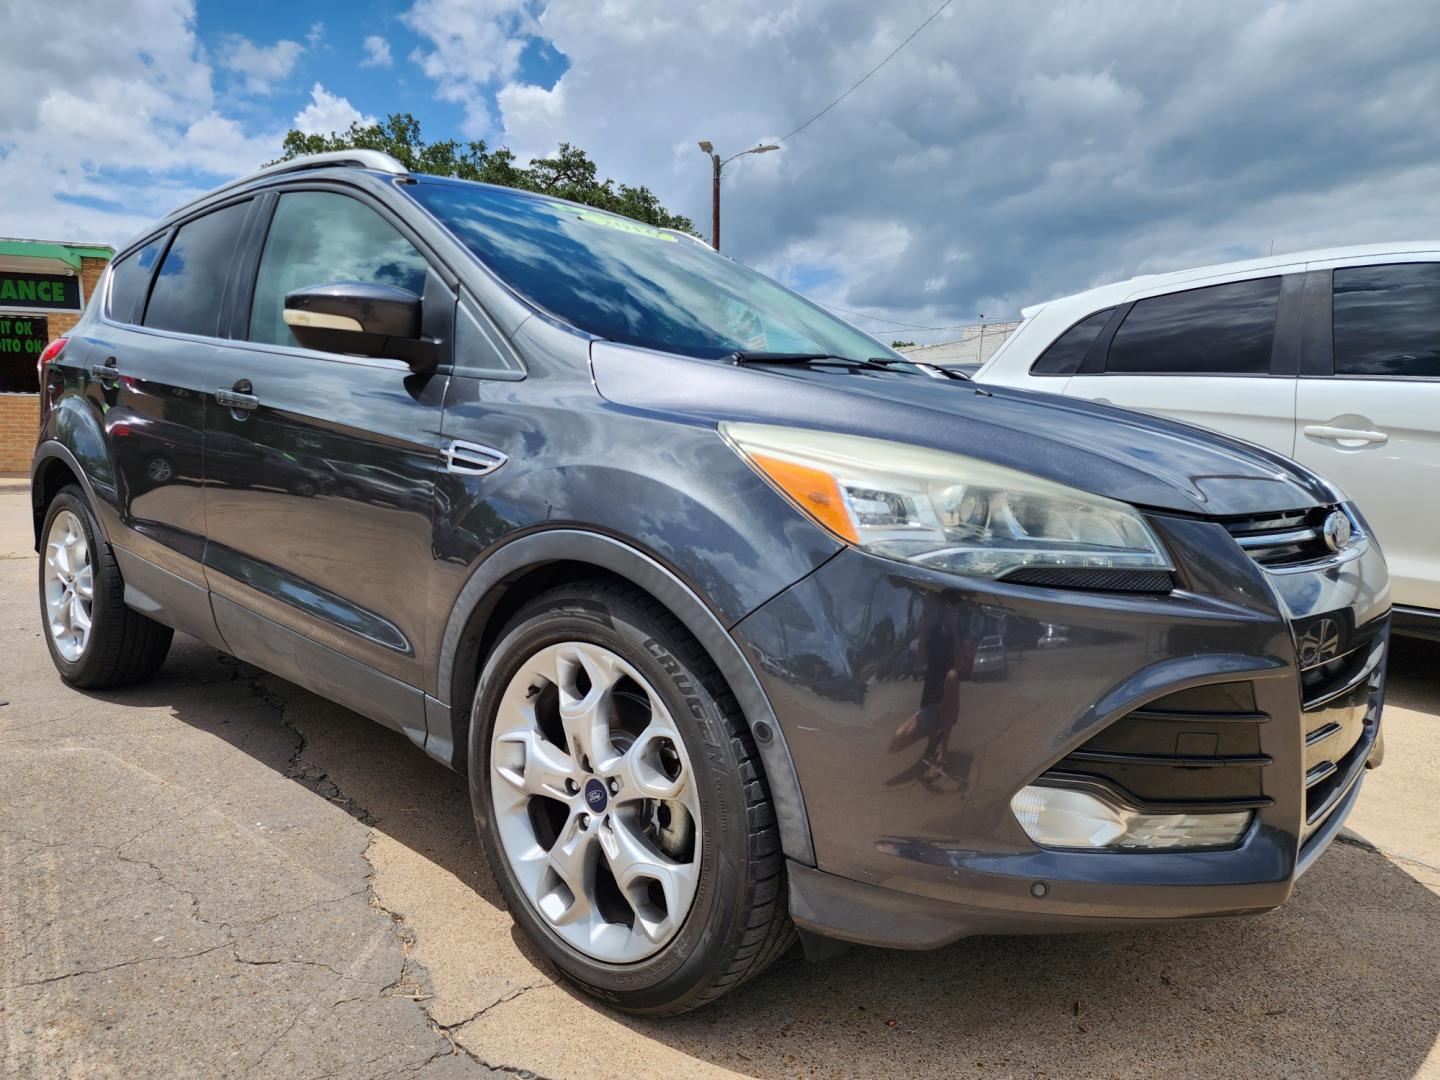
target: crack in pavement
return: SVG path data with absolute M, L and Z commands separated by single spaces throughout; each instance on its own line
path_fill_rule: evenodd
M 221 663 L 230 671 L 228 681 L 238 681 L 271 712 L 293 741 L 288 748 L 282 741 L 275 763 L 284 776 L 341 808 L 367 830 L 361 854 L 364 883 L 340 893 L 232 923 L 208 911 L 209 895 L 187 873 L 153 850 L 156 834 L 214 806 L 211 799 L 192 805 L 160 822 L 136 827 L 116 842 L 107 843 L 43 840 L 4 830 L 34 848 L 20 858 L 71 850 L 95 853 L 141 868 L 144 878 L 177 897 L 179 916 L 190 925 L 202 925 L 224 938 L 202 947 L 140 955 L 107 964 L 94 964 L 0 987 L 6 992 L 139 966 L 178 962 L 217 953 L 228 962 L 255 968 L 295 965 L 326 971 L 335 980 L 316 992 L 314 1005 L 284 1019 L 271 1038 L 255 1041 L 259 1051 L 244 1071 L 260 1076 L 277 1068 L 281 1053 L 317 1010 L 323 1016 L 353 1002 L 358 1009 L 389 996 L 411 1001 L 436 1039 L 431 1054 L 416 1046 L 422 1059 L 410 1065 L 397 1060 L 384 1067 L 395 1075 L 417 1075 L 442 1058 L 462 1055 L 481 1069 L 541 1080 L 536 1072 L 508 1064 L 492 1064 L 457 1038 L 460 1029 L 534 989 L 553 984 L 549 979 L 511 989 L 464 1019 L 447 1025 L 439 1023 L 427 1002 L 433 999 L 428 973 L 413 957 L 416 935 L 403 914 L 385 905 L 376 888 L 378 865 L 373 849 L 379 839 L 378 816 L 344 792 L 328 772 L 307 757 L 312 747 L 308 719 L 293 706 L 299 693 L 258 669 L 222 654 Z M 372 909 L 386 916 L 402 956 L 391 980 L 360 978 L 319 959 L 268 955 L 271 947 L 250 935 L 252 927 L 364 894 Z M 398 1050 L 389 1045 L 379 1061 Z M 384 928 L 377 928 L 376 942 L 384 939 Z
M 208 954 L 229 947 L 232 943 L 228 940 L 202 949 L 180 954 L 166 954 L 137 958 L 91 969 L 82 969 L 40 979 L 5 985 L 0 985 L 0 991 L 7 991 L 53 983 L 81 976 L 98 974 L 133 966 L 156 962 L 179 961 Z
M 285 776 L 339 806 L 369 828 L 376 824 L 376 819 L 372 813 L 344 794 L 324 769 L 302 759 L 308 744 L 308 737 L 287 715 L 289 701 L 286 695 L 262 684 L 262 679 L 272 678 L 268 673 L 252 667 L 227 654 L 219 653 L 221 663 L 232 668 L 236 679 L 247 679 L 251 693 L 274 711 L 279 722 L 295 736 L 296 745 L 287 764 Z
M 524 994 L 532 990 L 554 985 L 551 980 L 545 980 L 511 990 L 465 1019 L 445 1025 L 436 1025 L 447 1033 L 457 1031 L 466 1025 L 479 1019 L 494 1009 L 515 1000 Z
M 400 968 L 394 980 L 380 988 L 379 995 L 405 998 L 413 1002 L 423 1015 L 428 1025 L 444 1042 L 445 1046 L 405 1072 L 416 1073 L 439 1058 L 462 1053 L 477 1064 L 488 1069 L 496 1070 L 453 1038 L 449 1029 L 439 1024 L 424 1003 L 432 997 L 423 980 L 423 969 L 418 973 L 412 969 L 411 951 L 417 938 L 402 914 L 387 907 L 380 898 L 375 886 L 376 864 L 369 854 L 376 838 L 378 818 L 369 810 L 344 793 L 323 769 L 303 759 L 310 737 L 287 715 L 289 703 L 287 696 L 261 684 L 268 674 L 258 669 L 242 670 L 242 662 L 222 652 L 220 661 L 233 669 L 232 679 L 247 679 L 252 694 L 261 699 L 274 711 L 278 721 L 295 735 L 296 745 L 287 764 L 286 776 L 343 809 L 368 829 L 368 837 L 360 856 L 367 866 L 364 889 L 371 907 L 388 917 L 402 953 Z M 500 1070 L 531 1078 L 536 1074 L 501 1066 Z M 331 1004 L 331 1010 L 353 999 L 346 998 Z M 277 1038 L 275 1045 L 282 1041 L 287 1031 Z M 273 1049 L 273 1045 L 261 1056 L 261 1060 Z

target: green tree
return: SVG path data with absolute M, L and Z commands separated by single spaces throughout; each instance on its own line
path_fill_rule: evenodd
M 521 167 L 508 147 L 490 149 L 483 140 L 424 142 L 419 121 L 409 113 L 397 113 L 368 126 L 354 122 L 346 132 L 327 135 L 309 134 L 293 129 L 285 136 L 281 161 L 322 152 L 351 149 L 372 149 L 388 153 L 414 172 L 465 179 L 545 193 L 627 216 L 652 225 L 695 233 L 693 222 L 688 217 L 670 212 L 646 186 L 635 187 L 606 178 L 599 179 L 597 166 L 583 150 L 563 142 L 554 157 L 534 160 L 528 167 Z
M 915 345 L 915 341 L 901 340 L 892 340 L 891 347 L 897 349 L 905 347 L 911 347 Z

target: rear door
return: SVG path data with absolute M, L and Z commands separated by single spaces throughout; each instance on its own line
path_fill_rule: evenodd
M 114 469 L 121 529 L 114 539 L 118 547 L 194 584 L 203 585 L 202 554 L 204 544 L 202 447 L 206 391 L 213 379 L 218 329 L 235 253 L 254 206 L 248 198 L 201 214 L 117 261 L 111 272 L 106 308 L 88 343 L 89 395 L 101 413 Z
M 379 719 L 409 730 L 423 718 L 397 724 L 395 711 L 416 703 L 401 688 L 423 686 L 426 603 L 432 564 L 432 510 L 436 473 L 442 459 L 441 414 L 446 374 L 413 374 L 404 362 L 322 353 L 300 347 L 282 318 L 284 296 L 299 287 L 343 281 L 387 282 L 422 294 L 426 334 L 450 342 L 455 296 L 396 218 L 358 193 L 311 185 L 264 196 L 269 220 L 248 289 L 208 387 L 206 445 L 207 578 L 215 595 L 217 625 L 236 651 Z
M 1065 388 L 1065 394 L 1170 417 L 1240 437 L 1288 455 L 1292 449 L 1298 316 L 1303 276 L 1299 273 L 1228 281 L 1186 290 L 1136 297 L 1115 309 Z
M 1334 480 L 1355 500 L 1376 534 L 1389 564 L 1395 603 L 1440 611 L 1440 404 L 1440 254 L 1405 256 L 1412 261 L 1385 264 L 1357 259 L 1317 264 L 1310 274 L 1309 290 L 1318 300 L 1307 304 L 1307 323 L 1297 399 L 1295 458 Z

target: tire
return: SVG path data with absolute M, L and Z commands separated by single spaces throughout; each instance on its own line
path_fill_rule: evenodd
M 80 487 L 68 484 L 51 501 L 44 520 L 39 575 L 39 604 L 45 641 L 62 680 L 77 688 L 96 689 L 140 682 L 151 678 L 163 664 L 172 640 L 173 630 L 128 608 L 123 600 L 124 586 L 113 550 L 105 539 Z M 47 604 L 47 589 L 63 588 L 51 563 L 52 542 L 59 541 L 62 529 L 71 530 L 75 525 L 83 542 L 83 560 L 88 567 L 89 609 L 90 627 L 82 645 L 74 635 L 57 637 Z M 79 579 L 77 595 L 82 596 L 88 585 L 83 575 L 73 575 Z
M 713 663 L 674 616 L 643 592 L 622 583 L 601 580 L 561 586 L 535 598 L 512 618 L 488 658 L 477 687 L 469 735 L 469 775 L 474 817 L 491 866 L 514 920 L 568 981 L 619 1010 L 648 1015 L 678 1014 L 705 1005 L 764 971 L 797 941 L 789 915 L 784 863 L 774 811 L 747 724 Z M 552 670 L 550 657 L 618 657 L 616 666 L 639 677 L 640 687 L 625 674 L 611 688 L 608 735 L 596 735 L 627 760 L 651 761 L 663 772 L 592 762 L 564 734 L 516 754 L 515 743 L 543 738 L 524 724 L 541 725 L 550 688 L 534 672 Z M 535 859 L 544 861 L 541 881 L 560 881 L 550 868 L 555 852 L 580 839 L 594 784 L 612 784 L 605 815 L 589 818 L 597 835 L 591 872 L 599 935 L 558 924 L 552 910 L 570 894 L 556 885 L 547 897 L 533 884 Z M 637 828 L 652 828 L 645 851 L 652 864 L 676 869 L 663 880 L 692 880 L 693 896 L 685 909 L 658 883 L 619 885 L 635 868 L 625 860 L 634 849 L 605 843 L 608 830 L 628 837 Z M 544 767 L 557 754 L 576 765 L 583 786 L 556 810 L 551 799 L 520 795 L 526 813 L 503 810 L 520 789 L 562 775 Z M 622 939 L 627 905 L 632 919 L 629 934 L 648 955 L 634 956 L 608 944 Z M 554 839 L 546 845 L 534 803 L 554 813 Z M 684 793 L 665 801 L 639 796 L 667 783 Z M 684 840 L 686 805 L 699 810 L 688 849 Z M 674 926 L 662 944 L 651 940 L 651 926 Z M 523 694 L 530 708 L 517 710 L 510 694 Z M 679 733 L 680 748 L 655 732 Z M 602 884 L 607 873 L 618 892 Z

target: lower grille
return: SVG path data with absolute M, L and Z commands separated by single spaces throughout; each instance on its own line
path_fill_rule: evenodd
M 1174 692 L 1127 713 L 1076 748 L 1038 779 L 1059 785 L 1102 787 L 1126 804 L 1150 812 L 1219 811 L 1270 807 L 1274 801 L 1266 792 L 1292 791 L 1303 779 L 1288 769 L 1276 776 L 1270 751 L 1291 758 L 1295 738 L 1302 740 L 1304 803 L 1302 842 L 1320 829 L 1353 787 L 1372 752 L 1378 736 L 1387 640 L 1387 619 L 1352 628 L 1349 615 L 1331 613 L 1297 624 L 1296 635 L 1321 621 L 1331 623 L 1344 651 L 1328 660 L 1312 663 L 1299 672 L 1300 700 L 1275 718 L 1260 709 L 1251 682 L 1226 682 Z
M 1104 786 L 1131 805 L 1161 811 L 1225 810 L 1269 806 L 1272 801 L 1264 795 L 1263 773 L 1273 762 L 1261 748 L 1260 727 L 1271 718 L 1257 710 L 1253 689 L 1249 682 L 1233 682 L 1196 688 L 1167 695 L 1118 719 L 1070 754 L 1044 775 L 1051 779 L 1066 782 L 1086 781 Z

